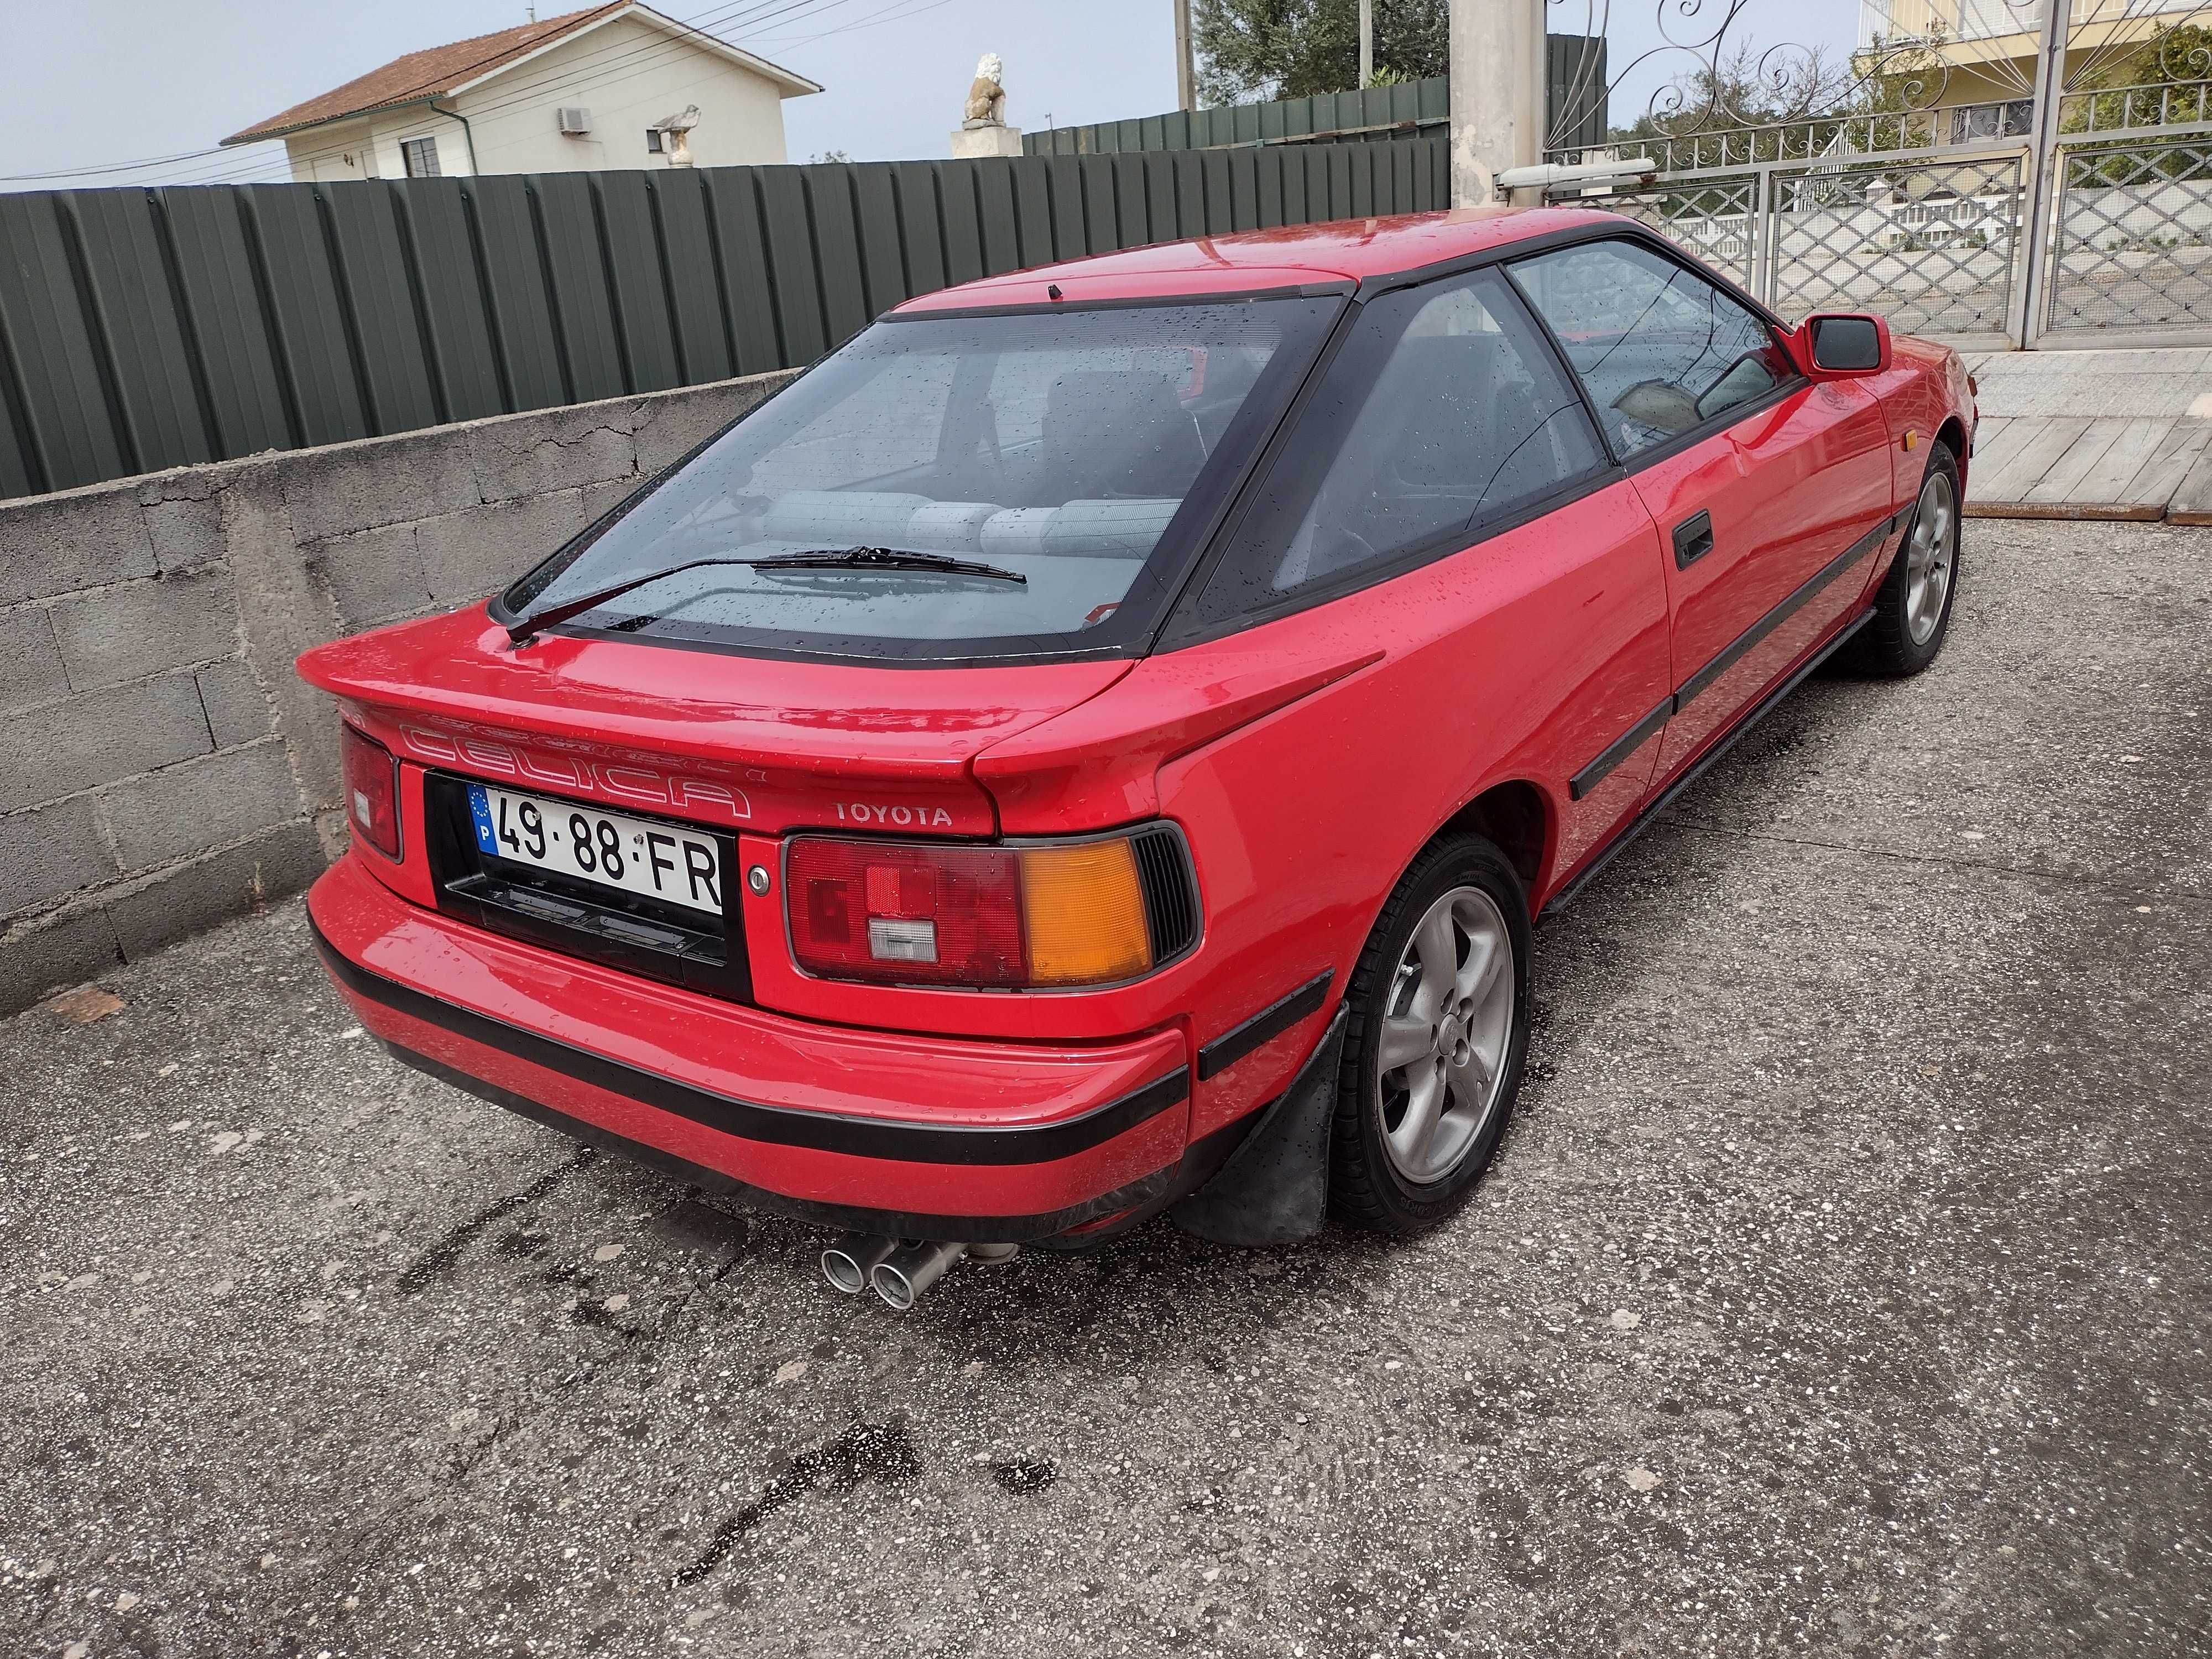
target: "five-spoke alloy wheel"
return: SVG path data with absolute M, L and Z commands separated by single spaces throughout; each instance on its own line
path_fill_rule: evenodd
M 1436 900 L 1414 929 L 1395 969 L 1373 1073 L 1374 1104 L 1385 1126 L 1384 1146 L 1393 1166 L 1410 1182 L 1426 1184 L 1449 1175 L 1478 1138 L 1498 1098 L 1516 1001 L 1513 942 L 1496 901 L 1479 886 L 1457 886 Z
M 1486 838 L 1467 835 L 1440 839 L 1417 859 L 1386 902 L 1352 975 L 1331 1167 L 1332 1206 L 1342 1218 L 1389 1233 L 1411 1232 L 1442 1221 L 1462 1204 L 1495 1152 L 1517 1091 L 1527 1043 L 1528 918 L 1523 886 L 1510 860 Z
M 1957 530 L 1955 487 L 1950 472 L 1932 469 L 1924 483 L 1902 554 L 1905 567 L 1904 602 L 1906 630 L 1915 645 L 1925 646 L 1943 618 L 1950 590 Z
M 1957 457 L 1945 441 L 1931 445 L 1929 462 L 1905 538 L 1874 598 L 1871 617 L 1853 641 L 1846 661 L 1859 671 L 1883 676 L 1901 677 L 1919 673 L 1936 659 L 1946 637 L 1958 586 L 1961 490 Z

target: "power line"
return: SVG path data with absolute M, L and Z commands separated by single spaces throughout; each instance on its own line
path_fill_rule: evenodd
M 581 84 L 600 87 L 622 84 L 698 46 L 680 36 L 599 48 L 556 73 L 518 85 L 470 114 L 472 119 L 501 114 Z M 687 18 L 667 18 L 682 29 L 726 46 L 737 44 L 712 32 L 714 28 L 750 25 L 754 30 L 781 21 L 818 16 L 852 2 L 848 0 L 738 0 Z M 148 185 L 282 181 L 253 177 L 269 167 L 308 166 L 348 151 L 342 143 L 301 153 L 240 157 L 240 165 L 191 168 L 164 178 L 135 181 Z M 217 146 L 211 149 L 77 170 L 0 177 L 0 182 L 27 182 L 112 175 L 238 155 L 240 146 Z M 890 6 L 811 34 L 781 38 L 781 44 L 804 45 L 889 22 L 900 21 L 939 9 L 951 0 L 894 0 Z M 377 112 L 389 112 L 404 100 L 381 106 Z M 605 71 L 633 66 L 626 75 L 609 75 Z M 477 60 L 477 64 L 493 63 L 502 52 Z M 749 31 L 738 40 L 762 38 Z M 431 105 L 432 113 L 450 114 Z
M 562 88 L 587 82 L 593 86 L 617 85 L 696 47 L 695 43 L 680 39 L 663 39 L 603 50 L 597 57 L 535 82 L 520 82 L 499 93 L 491 101 L 470 112 L 472 119 L 495 115 L 550 97 Z M 851 0 L 788 0 L 780 6 L 768 0 L 751 8 L 752 16 L 715 20 L 724 24 L 769 20 L 795 12 L 825 12 Z M 736 45 L 700 27 L 693 31 L 723 46 Z M 607 72 L 636 64 L 629 74 L 617 76 Z
M 240 152 L 243 146 L 217 145 L 201 149 L 73 168 L 0 175 L 0 183 L 37 183 L 139 172 Z M 738 0 L 733 3 L 712 8 L 690 19 L 671 17 L 667 21 L 715 39 L 706 26 L 750 22 L 765 12 L 777 16 L 794 9 L 843 3 L 845 0 L 798 0 L 777 9 L 777 0 Z M 625 58 L 646 49 L 678 48 L 679 42 L 662 40 L 638 46 L 605 47 L 545 84 L 553 87 L 591 72 L 592 64 L 617 52 Z M 399 102 L 429 83 L 417 82 L 390 102 Z M 475 61 L 467 68 L 477 68 L 507 54 L 500 52 Z M 319 153 L 325 156 L 340 153 L 343 145 Z M 273 137 L 254 142 L 276 143 L 283 140 Z
M 889 14 L 898 11 L 899 6 L 911 4 L 913 0 L 895 0 L 895 3 L 884 10 L 817 33 L 805 36 L 756 37 L 761 45 L 800 46 L 841 33 L 851 33 L 884 22 L 901 21 L 951 3 L 951 0 L 927 0 L 895 16 Z

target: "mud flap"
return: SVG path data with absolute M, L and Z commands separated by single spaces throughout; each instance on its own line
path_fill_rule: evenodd
M 1183 1231 L 1221 1244 L 1241 1248 L 1267 1248 L 1299 1242 L 1318 1234 L 1325 1217 L 1332 1115 L 1335 1106 L 1346 1012 L 1341 1006 L 1311 1056 L 1212 1181 L 1171 1207 L 1169 1216 Z

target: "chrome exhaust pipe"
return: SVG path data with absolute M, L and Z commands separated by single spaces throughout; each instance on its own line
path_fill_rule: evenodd
M 893 1309 L 902 1312 L 910 1309 L 921 1295 L 969 1251 L 964 1242 L 924 1241 L 908 1244 L 873 1267 L 869 1280 L 877 1294 Z
M 867 1286 L 873 1269 L 900 1248 L 898 1239 L 855 1231 L 846 1234 L 823 1251 L 819 1259 L 823 1273 L 831 1287 L 845 1294 L 856 1295 Z

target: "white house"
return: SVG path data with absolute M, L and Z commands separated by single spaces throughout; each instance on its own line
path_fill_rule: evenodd
M 226 146 L 283 139 L 295 181 L 649 167 L 684 162 L 683 146 L 660 124 L 689 118 L 688 159 L 700 166 L 781 163 L 787 159 L 781 100 L 823 90 L 817 83 L 629 0 L 613 3 L 406 56 L 222 140 Z

